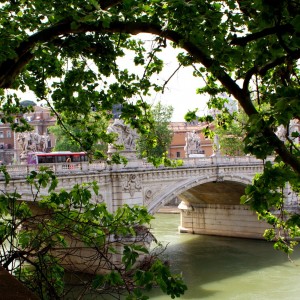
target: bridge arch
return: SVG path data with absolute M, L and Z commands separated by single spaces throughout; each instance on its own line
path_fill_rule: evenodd
M 226 193 L 231 192 L 235 196 L 234 201 L 225 202 L 228 200 L 228 194 L 222 202 L 224 204 L 239 204 L 239 198 L 243 195 L 245 187 L 252 182 L 253 177 L 247 176 L 235 175 L 232 174 L 224 176 L 221 177 L 217 175 L 209 176 L 200 176 L 196 178 L 190 178 L 185 181 L 177 182 L 169 187 L 168 191 L 157 195 L 148 205 L 148 210 L 151 214 L 155 214 L 161 207 L 168 203 L 173 199 L 177 197 L 187 203 L 192 204 L 211 203 L 211 197 L 203 197 L 203 194 L 207 192 L 210 188 L 214 188 L 214 191 L 211 191 L 211 194 L 216 194 L 223 189 L 223 193 L 225 193 L 224 189 L 225 187 Z M 201 199 L 197 199 L 198 195 L 202 195 Z M 214 204 L 217 204 L 217 201 L 214 201 Z M 215 188 L 218 186 L 217 191 Z
M 267 225 L 264 221 L 259 221 L 256 214 L 247 206 L 240 204 L 240 198 L 244 193 L 245 187 L 252 182 L 252 177 L 248 176 L 229 174 L 221 177 L 217 175 L 213 176 L 202 176 L 184 181 L 184 182 L 173 184 L 168 191 L 157 196 L 148 207 L 149 212 L 153 214 L 157 212 L 159 208 L 169 202 L 176 196 L 182 201 L 179 206 L 180 210 L 180 219 L 179 232 L 198 234 L 204 234 L 224 236 L 262 239 Z

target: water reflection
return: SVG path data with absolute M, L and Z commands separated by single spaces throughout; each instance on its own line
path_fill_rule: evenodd
M 295 300 L 300 298 L 299 272 L 300 268 L 300 249 L 292 255 L 293 263 L 289 261 L 286 255 L 273 249 L 272 244 L 262 240 L 255 240 L 221 237 L 180 234 L 176 231 L 179 223 L 179 215 L 173 214 L 157 214 L 152 224 L 153 232 L 159 241 L 169 245 L 164 257 L 171 262 L 173 271 L 182 274 L 189 289 L 181 299 L 205 299 L 260 300 L 276 299 Z M 157 290 L 150 294 L 150 299 L 161 300 L 171 299 L 169 296 L 163 295 Z

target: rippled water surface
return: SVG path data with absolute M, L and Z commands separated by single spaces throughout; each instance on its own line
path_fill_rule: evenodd
M 286 254 L 274 250 L 271 243 L 265 241 L 211 236 L 182 234 L 177 232 L 177 227 L 179 223 L 179 214 L 155 214 L 156 219 L 152 222 L 153 232 L 158 240 L 169 244 L 165 256 L 171 263 L 174 272 L 181 273 L 188 287 L 186 294 L 178 299 L 207 299 L 222 300 L 226 299 L 237 300 L 293 300 L 300 299 L 300 248 L 291 257 L 294 262 L 290 262 Z M 150 299 L 161 300 L 172 299 L 168 296 L 162 295 L 157 291 L 150 293 Z

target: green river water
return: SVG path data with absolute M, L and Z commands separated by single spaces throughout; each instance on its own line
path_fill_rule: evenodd
M 193 300 L 204 299 L 218 300 L 300 300 L 300 246 L 291 257 L 292 263 L 286 254 L 274 250 L 272 243 L 261 240 L 257 240 L 223 237 L 202 235 L 180 234 L 177 229 L 180 218 L 180 214 L 156 214 L 152 224 L 154 234 L 159 241 L 168 246 L 163 258 L 170 262 L 173 272 L 182 274 L 188 289 L 184 295 L 178 299 Z M 151 300 L 171 300 L 170 296 L 164 295 L 157 289 L 148 294 Z M 115 300 L 115 297 L 87 295 L 81 299 L 88 300 Z M 78 295 L 67 299 L 77 299 Z
M 194 300 L 199 299 L 230 300 L 293 300 L 300 299 L 300 247 L 291 257 L 293 262 L 289 261 L 287 255 L 274 250 L 272 244 L 263 240 L 255 240 L 212 236 L 181 234 L 177 231 L 180 216 L 176 214 L 155 214 L 156 219 L 152 222 L 153 232 L 159 241 L 169 244 L 165 256 L 170 262 L 174 272 L 181 273 L 188 287 L 188 291 L 180 299 Z M 157 291 L 150 293 L 150 299 L 161 300 L 172 299 L 168 296 L 163 295 Z

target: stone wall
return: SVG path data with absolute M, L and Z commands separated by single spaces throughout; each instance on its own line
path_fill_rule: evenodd
M 189 233 L 214 235 L 235 237 L 252 238 L 262 239 L 264 231 L 268 226 L 265 222 L 259 221 L 256 214 L 247 207 L 242 205 L 230 205 L 208 204 L 205 205 L 194 207 L 181 211 L 181 226 L 179 227 L 179 231 Z

